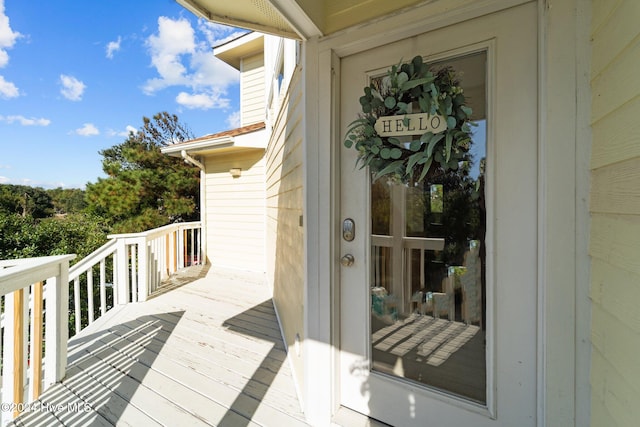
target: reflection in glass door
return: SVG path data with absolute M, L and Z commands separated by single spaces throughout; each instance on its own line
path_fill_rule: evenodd
M 486 400 L 486 258 L 485 239 L 486 221 L 484 175 L 486 165 L 486 52 L 482 52 L 432 64 L 434 68 L 450 66 L 459 73 L 462 87 L 476 124 L 468 157 L 458 165 L 457 170 L 438 171 L 419 185 L 399 183 L 384 176 L 371 184 L 371 354 L 373 370 L 485 404 Z

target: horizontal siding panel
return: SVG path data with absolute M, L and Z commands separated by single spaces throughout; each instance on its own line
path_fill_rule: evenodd
M 298 167 L 302 164 L 302 140 L 298 139 L 294 140 L 292 139 L 289 146 L 283 148 L 270 160 L 272 161 L 267 170 L 267 181 L 268 183 L 274 180 L 280 179 L 280 175 L 287 175 L 292 170 Z M 280 174 L 275 174 L 276 170 Z
M 640 335 L 636 333 L 629 328 L 619 322 L 619 320 L 605 311 L 598 305 L 593 305 L 592 312 L 592 344 L 605 359 L 619 372 L 624 374 L 627 378 L 632 379 L 631 387 L 635 390 L 635 394 L 640 398 L 640 383 L 632 380 L 636 378 L 640 378 L 640 363 L 638 363 L 638 357 L 640 354 Z M 640 416 L 636 419 L 640 420 Z
M 244 111 L 242 117 L 242 126 L 247 125 L 264 121 L 264 117 L 265 115 L 263 111 Z
M 242 59 L 243 63 L 243 71 L 245 71 L 253 69 L 257 67 L 260 67 L 264 65 L 264 53 L 260 53 L 255 55 L 245 57 Z
M 244 103 L 244 108 L 246 111 L 253 110 L 257 110 L 264 111 L 264 105 L 262 101 L 263 100 L 258 97 L 251 97 L 253 98 L 248 98 L 245 104 Z
M 217 223 L 224 224 L 231 224 L 229 223 L 237 224 L 236 227 L 242 229 L 246 227 L 260 227 L 264 228 L 264 214 L 261 219 L 252 214 L 239 212 L 237 213 L 230 213 L 218 214 L 214 217 Z
M 640 80 L 637 76 L 640 65 L 640 38 L 637 38 L 624 52 L 624 54 L 616 57 L 615 61 L 608 66 L 606 70 L 592 80 L 592 120 L 595 122 L 616 110 L 622 105 L 640 95 Z
M 241 223 L 237 222 L 230 223 L 230 222 L 225 223 L 220 221 L 214 223 L 210 231 L 220 236 L 235 236 L 239 238 L 254 238 L 261 237 L 264 232 L 264 216 L 262 222 L 245 222 Z
M 603 261 L 607 262 L 616 267 L 621 268 L 636 275 L 640 275 L 640 245 L 637 238 L 640 234 L 640 216 L 597 214 L 592 214 L 591 227 L 590 255 Z
M 265 271 L 264 254 L 265 218 L 264 151 L 247 151 L 207 157 L 206 162 L 206 183 L 207 243 L 207 254 L 214 264 L 255 271 Z M 232 178 L 228 170 L 233 167 L 243 168 L 240 178 Z
M 609 166 L 597 169 L 592 172 L 591 207 L 592 212 L 603 212 L 640 215 L 640 156 L 633 159 L 617 163 Z
M 595 417 L 592 415 L 591 426 L 622 426 L 635 427 L 640 417 L 640 407 L 638 403 L 640 396 L 637 390 L 628 383 L 628 373 L 618 371 L 603 354 L 596 350 L 592 354 L 592 369 L 591 378 L 593 409 Z M 596 422 L 597 417 L 608 421 L 603 424 Z
M 243 83 L 243 90 L 248 94 L 261 94 L 264 98 L 264 82 L 262 74 L 257 74 L 253 76 L 245 76 L 242 81 Z
M 623 0 L 593 0 L 592 3 L 592 24 L 591 22 L 592 35 L 596 33 L 600 28 L 603 25 L 610 20 L 611 15 Z
M 266 185 L 268 193 L 266 203 L 267 264 L 268 280 L 273 288 L 273 299 L 279 313 L 285 339 L 289 346 L 294 344 L 297 334 L 304 343 L 304 319 L 303 315 L 304 303 L 304 236 L 300 221 L 303 203 L 302 196 L 302 156 L 301 143 L 303 136 L 300 128 L 302 109 L 291 102 L 290 93 L 300 93 L 299 73 L 294 73 L 291 84 L 282 99 L 282 107 L 274 121 L 274 128 L 265 154 L 266 164 Z M 298 358 L 292 358 L 299 383 L 303 382 L 301 365 Z
M 640 34 L 640 27 L 638 24 L 640 17 L 640 1 L 636 0 L 624 0 L 613 11 L 610 17 L 592 36 L 592 76 L 596 76 L 623 50 Z
M 267 189 L 266 196 L 268 200 L 281 195 L 285 195 L 293 191 L 302 190 L 302 186 L 300 180 L 302 177 L 302 169 L 303 168 L 299 167 L 293 171 L 295 172 L 290 175 L 290 179 L 275 182 Z
M 245 191 L 237 186 L 233 185 L 218 185 L 216 189 L 212 191 L 207 191 L 207 196 L 219 199 L 245 199 L 263 197 L 264 195 L 264 183 L 260 182 L 255 184 L 251 183 L 246 184 L 250 188 Z
M 611 114 L 596 123 L 592 127 L 593 137 L 591 167 L 594 169 L 635 157 L 640 157 L 640 120 L 638 120 L 638 111 L 640 111 L 640 96 L 636 98 Z
M 262 263 L 262 258 L 264 253 L 263 240 L 259 239 L 247 240 L 249 239 L 231 239 L 226 236 L 213 236 L 211 248 L 222 258 L 227 259 L 237 258 L 239 262 L 250 256 L 254 258 L 260 258 Z
M 592 280 L 592 286 L 590 294 L 591 299 L 594 305 L 599 305 L 601 309 L 607 312 L 617 319 L 636 333 L 640 335 L 640 311 L 637 304 L 640 300 L 640 276 L 626 271 L 616 267 L 604 261 L 597 259 L 593 259 L 591 268 Z
M 303 151 L 302 148 L 302 136 L 295 135 L 295 138 L 290 138 L 287 146 L 272 147 L 278 151 L 272 153 L 270 157 L 266 159 L 267 163 L 267 181 L 273 180 L 274 175 L 274 171 L 282 169 L 290 170 L 303 163 L 302 162 Z M 276 179 L 279 175 L 275 175 Z

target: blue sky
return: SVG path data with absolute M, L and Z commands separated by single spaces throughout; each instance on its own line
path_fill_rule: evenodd
M 142 126 L 142 117 L 165 111 L 176 114 L 198 136 L 236 127 L 239 121 L 239 76 L 237 71 L 213 56 L 211 47 L 237 36 L 241 30 L 208 23 L 195 17 L 172 0 L 115 0 L 80 2 L 73 0 L 0 0 L 0 183 L 29 185 L 47 188 L 81 188 L 103 176 L 99 151 L 125 141 L 128 130 Z

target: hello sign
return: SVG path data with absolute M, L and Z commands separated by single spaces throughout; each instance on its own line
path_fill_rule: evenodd
M 427 113 L 420 113 L 416 114 L 410 114 L 390 116 L 379 117 L 376 121 L 374 128 L 377 133 L 380 137 L 402 136 L 415 135 L 421 135 L 427 132 L 431 132 L 435 134 L 445 131 L 447 127 L 446 119 L 440 115 L 431 115 Z

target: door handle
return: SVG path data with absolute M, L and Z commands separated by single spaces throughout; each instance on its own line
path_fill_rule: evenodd
M 355 261 L 355 260 L 354 256 L 350 254 L 345 254 L 341 259 L 341 265 L 345 267 L 349 267 L 353 265 Z

